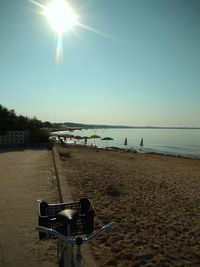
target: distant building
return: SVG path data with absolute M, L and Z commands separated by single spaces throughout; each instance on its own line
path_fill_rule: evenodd
M 29 136 L 29 131 L 7 131 L 4 135 L 0 135 L 0 146 L 13 146 L 18 145 L 16 146 L 23 145 L 24 145 L 28 143 L 30 139 Z

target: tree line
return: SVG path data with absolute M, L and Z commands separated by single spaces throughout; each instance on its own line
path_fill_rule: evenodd
M 7 131 L 29 131 L 30 137 L 30 141 L 33 142 L 45 142 L 49 140 L 48 137 L 48 133 L 43 129 L 41 128 L 46 127 L 50 127 L 46 125 L 51 125 L 51 123 L 47 122 L 43 122 L 39 120 L 35 117 L 33 118 L 29 118 L 25 116 L 20 115 L 18 116 L 13 109 L 10 110 L 0 104 L 0 135 L 4 135 Z

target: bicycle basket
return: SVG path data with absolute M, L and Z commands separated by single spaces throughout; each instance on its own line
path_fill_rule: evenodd
M 79 202 L 53 204 L 49 204 L 45 201 L 39 202 L 38 213 L 38 222 L 39 226 L 42 226 L 53 229 L 61 233 L 66 236 L 70 235 L 71 236 L 75 236 L 79 235 L 90 234 L 93 232 L 94 222 L 94 209 L 92 203 L 86 198 L 81 198 Z M 59 212 L 67 209 L 74 210 L 78 213 L 76 220 L 66 224 L 66 222 L 59 220 L 57 216 Z M 39 239 L 46 239 L 46 234 L 39 232 Z M 54 235 L 50 235 L 50 238 L 55 239 Z M 69 225 L 70 227 L 70 233 L 69 230 Z

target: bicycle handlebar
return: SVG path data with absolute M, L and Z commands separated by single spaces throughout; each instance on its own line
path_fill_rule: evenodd
M 38 226 L 36 229 L 41 232 L 45 233 L 47 236 L 48 238 L 50 234 L 51 234 L 62 240 L 66 242 L 70 245 L 72 245 L 76 244 L 76 239 L 72 239 L 65 236 L 53 229 L 41 226 Z M 100 234 L 104 232 L 106 232 L 110 231 L 112 227 L 115 223 L 116 222 L 112 222 L 102 227 L 98 230 L 90 235 L 90 236 L 83 238 L 82 239 L 82 243 L 86 243 L 88 242 Z

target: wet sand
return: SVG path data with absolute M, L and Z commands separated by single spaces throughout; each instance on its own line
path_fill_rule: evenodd
M 190 267 L 200 266 L 200 160 L 196 160 L 176 157 L 159 155 L 142 154 L 122 151 L 113 151 L 82 147 L 77 147 L 72 145 L 60 150 L 70 153 L 67 157 L 62 160 L 65 175 L 71 189 L 74 199 L 77 200 L 82 196 L 86 196 L 90 198 L 95 207 L 95 226 L 96 228 L 112 221 L 116 221 L 116 225 L 113 229 L 110 240 L 105 234 L 92 243 L 92 250 L 99 266 L 108 266 L 127 267 L 146 266 L 165 267 L 169 266 L 184 267 Z

